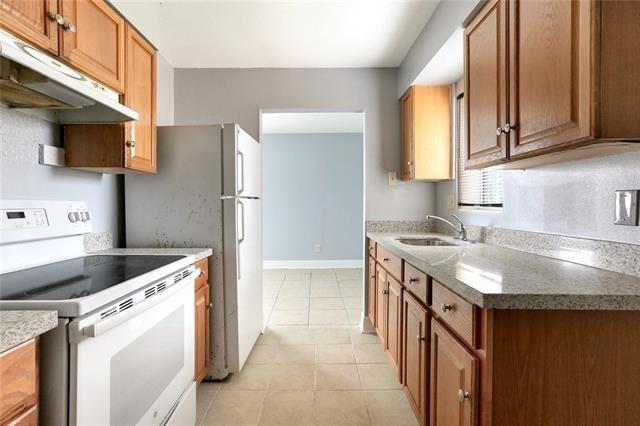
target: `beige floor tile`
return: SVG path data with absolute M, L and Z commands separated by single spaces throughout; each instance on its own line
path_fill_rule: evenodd
M 269 390 L 314 390 L 315 376 L 315 366 L 311 364 L 302 364 L 298 365 L 281 365 L 273 366 L 274 369 Z
M 379 339 L 376 333 L 363 333 L 359 330 L 350 330 L 350 337 L 353 344 L 366 343 L 379 343 Z
M 276 364 L 276 357 L 278 353 L 279 346 L 271 345 L 256 345 L 252 350 L 247 360 L 247 364 Z
M 403 388 L 399 381 L 399 378 L 394 369 L 387 363 L 385 364 L 358 364 L 358 369 L 363 388 L 366 390 L 398 390 Z
M 349 319 L 349 324 L 351 325 L 355 325 L 360 324 L 362 317 L 362 311 L 358 309 L 356 310 L 347 310 L 348 315 Z
M 362 281 L 360 280 L 340 280 L 338 285 L 342 288 L 362 288 Z
M 269 325 L 299 325 L 308 324 L 308 311 L 282 310 L 274 310 L 271 315 L 269 321 Z
M 346 426 L 369 425 L 369 419 L 363 393 L 360 391 L 317 391 L 314 407 L 314 417 L 317 425 L 336 426 Z
M 309 297 L 309 289 L 288 289 L 282 288 L 284 289 L 281 289 L 278 296 L 280 297 L 299 298 L 305 298 Z
M 344 297 L 343 300 L 346 309 L 358 309 L 358 310 L 362 309 L 363 305 L 363 301 L 362 297 Z
M 258 338 L 256 345 L 278 345 L 280 342 L 280 337 L 273 329 L 267 328 Z
M 287 346 L 279 346 L 279 350 L 277 356 L 277 363 L 283 365 L 306 364 L 315 364 L 315 345 L 289 345 Z
M 282 286 L 282 280 L 275 281 L 265 280 L 263 282 L 263 288 L 266 289 L 280 289 Z
M 284 279 L 287 280 L 303 280 L 308 279 L 311 277 L 311 273 L 307 271 L 295 270 L 291 270 L 293 271 L 288 271 Z
M 279 297 L 276 301 L 273 310 L 308 310 L 309 306 L 309 298 L 285 297 Z
M 359 287 L 341 287 L 340 291 L 343 297 L 363 297 L 363 289 Z M 281 292 L 283 291 L 282 289 Z
M 336 283 L 337 285 L 338 281 L 337 278 L 333 275 L 312 275 L 311 278 L 311 282 L 329 282 Z
M 196 395 L 197 400 L 196 403 L 196 424 L 198 425 L 204 418 L 206 414 L 213 402 L 215 396 L 220 388 L 220 383 L 212 383 L 204 382 L 199 384 L 197 388 Z
M 217 395 L 202 424 L 207 426 L 211 425 L 242 426 L 257 425 L 266 394 L 264 391 L 221 391 Z
M 329 298 L 337 298 L 342 297 L 342 296 L 339 289 L 337 288 L 311 288 L 310 292 L 310 296 L 316 298 L 320 297 Z
M 310 391 L 276 391 L 274 392 L 269 392 L 265 400 L 262 414 L 260 420 L 260 425 L 269 426 L 273 425 L 282 426 L 297 426 L 314 425 L 313 409 L 314 403 L 314 392 Z
M 372 363 L 384 363 L 388 362 L 387 357 L 385 353 L 381 344 L 378 343 L 374 344 L 354 344 L 353 346 L 356 359 L 356 362 L 365 364 Z
M 327 364 L 344 364 L 355 363 L 355 359 L 352 344 L 330 344 L 326 345 L 316 345 L 316 363 Z
M 386 390 L 382 391 L 365 391 L 366 402 L 373 425 L 401 425 L 412 426 L 417 425 L 416 419 L 406 398 L 402 390 Z
M 282 289 L 309 289 L 310 287 L 310 282 L 308 281 L 285 281 L 282 285 Z
M 346 344 L 350 343 L 349 333 L 347 329 L 341 328 L 337 329 L 331 328 L 322 328 L 316 329 L 315 338 L 315 344 Z
M 306 328 L 286 328 L 279 330 L 281 340 L 280 341 L 281 345 L 300 345 L 315 344 L 315 335 L 316 331 L 305 327 Z
M 227 379 L 221 383 L 221 389 L 225 391 L 228 390 L 267 390 L 274 370 L 274 366 L 265 364 L 246 364 L 240 372 L 231 374 Z
M 346 311 L 343 309 L 341 310 L 318 310 L 310 311 L 309 320 L 309 324 L 320 325 L 348 325 L 348 319 Z
M 339 271 L 335 273 L 337 274 L 336 275 L 339 280 L 354 280 L 361 279 L 363 275 L 363 271 L 357 271 L 347 272 Z
M 316 364 L 316 390 L 320 391 L 357 390 L 361 390 L 361 384 L 358 372 L 355 364 Z
M 279 289 L 265 288 L 263 290 L 263 299 L 275 299 L 278 295 L 280 291 Z
M 336 309 L 340 310 L 345 308 L 343 301 L 341 297 L 335 298 L 314 297 L 310 299 L 310 309 L 313 310 L 336 310 Z
M 339 290 L 339 287 L 337 281 L 312 281 L 310 284 L 310 288 L 313 289 L 320 289 L 324 288 L 329 289 Z

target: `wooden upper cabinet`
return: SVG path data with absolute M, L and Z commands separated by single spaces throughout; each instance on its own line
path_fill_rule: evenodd
M 402 285 L 389 275 L 388 279 L 386 303 L 386 337 L 384 346 L 392 365 L 396 371 L 396 374 L 399 380 L 401 379 L 401 335 L 402 309 Z
M 155 173 L 156 167 L 156 53 L 154 48 L 131 27 L 127 24 L 126 31 L 126 56 L 127 60 L 126 87 L 124 98 L 124 104 L 139 113 L 139 120 L 125 124 L 125 167 L 134 170 Z
M 544 152 L 557 146 L 591 139 L 596 136 L 592 120 L 595 103 L 595 80 L 591 77 L 594 55 L 591 41 L 596 36 L 591 25 L 593 5 L 591 1 L 547 0 L 531 1 L 513 1 L 510 5 L 509 16 L 510 38 L 509 58 L 510 74 L 510 127 L 509 138 L 511 159 Z
M 460 343 L 437 321 L 433 320 L 431 324 L 431 377 L 430 396 L 431 400 L 430 409 L 431 426 L 446 426 L 450 425 L 463 426 L 471 426 L 477 424 L 478 414 L 478 387 L 477 368 L 478 360 L 467 348 Z
M 452 175 L 451 102 L 451 92 L 449 86 L 413 86 L 401 97 L 402 135 L 402 180 L 409 180 L 416 179 L 423 180 L 440 180 L 451 179 Z
M 465 166 L 490 165 L 504 162 L 507 158 L 507 138 L 499 130 L 507 121 L 507 89 L 506 44 L 507 40 L 506 23 L 507 0 L 491 0 L 479 15 L 475 17 L 465 31 L 464 38 L 465 98 L 466 135 L 463 151 Z
M 125 20 L 103 0 L 59 0 L 59 12 L 67 23 L 75 28 L 63 27 L 61 33 L 60 56 L 73 66 L 121 93 L 125 91 Z
M 57 0 L 0 0 L 0 27 L 12 33 L 17 37 L 55 55 L 58 55 L 58 43 L 59 27 L 54 17 L 58 11 Z
M 427 310 L 410 294 L 404 291 L 403 300 L 402 341 L 402 381 L 405 393 L 416 416 L 420 426 L 428 424 L 428 373 L 429 341 L 430 341 Z

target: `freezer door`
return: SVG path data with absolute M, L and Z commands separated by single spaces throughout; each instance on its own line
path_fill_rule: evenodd
M 225 124 L 223 132 L 223 169 L 224 195 L 230 196 L 253 197 L 261 197 L 261 168 L 262 164 L 261 153 L 261 145 L 247 133 L 236 124 Z
M 224 231 L 225 293 L 227 307 L 235 307 L 235 309 L 228 309 L 226 313 L 227 355 L 228 367 L 230 372 L 240 371 L 263 329 L 262 256 L 262 213 L 261 200 L 236 198 L 224 200 L 223 208 L 225 223 Z

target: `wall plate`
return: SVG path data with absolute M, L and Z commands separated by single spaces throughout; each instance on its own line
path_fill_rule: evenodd
M 638 226 L 639 222 L 638 204 L 639 190 L 617 190 L 615 193 L 614 224 L 619 225 Z

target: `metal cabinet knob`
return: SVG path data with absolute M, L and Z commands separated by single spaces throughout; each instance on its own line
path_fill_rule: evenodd
M 126 146 L 130 147 L 131 148 L 135 148 L 135 140 L 131 140 L 126 142 Z
M 385 295 L 388 294 L 389 294 L 389 290 L 384 289 L 380 291 L 382 292 L 381 293 Z
M 417 335 L 416 338 L 418 342 L 421 342 L 425 340 L 425 337 L 420 335 Z
M 443 303 L 442 305 L 441 303 L 441 309 L 443 313 L 447 313 L 445 312 L 453 310 L 453 305 Z
M 383 257 L 383 262 L 388 262 L 390 259 L 386 257 L 384 259 Z
M 507 123 L 503 128 L 504 133 L 509 133 L 510 131 L 515 129 L 515 125 L 511 125 L 510 123 Z
M 76 26 L 72 23 L 68 22 L 66 22 L 63 24 L 63 28 L 67 31 L 73 33 L 75 33 L 77 30 Z
M 207 306 L 208 309 L 212 309 L 213 308 L 213 304 L 211 303 L 210 302 Z
M 459 402 L 463 403 L 466 400 L 471 400 L 471 396 L 470 392 L 466 391 L 466 392 L 461 389 L 459 389 L 458 392 L 458 396 Z
M 500 136 L 500 135 L 504 133 L 504 129 L 502 127 L 498 127 L 496 130 L 496 135 Z
M 409 283 L 417 283 L 419 281 L 418 278 L 414 277 L 412 277 L 409 279 Z
M 63 26 L 65 23 L 64 19 L 60 14 L 49 11 L 48 14 L 48 16 L 50 20 L 55 22 L 59 25 Z

